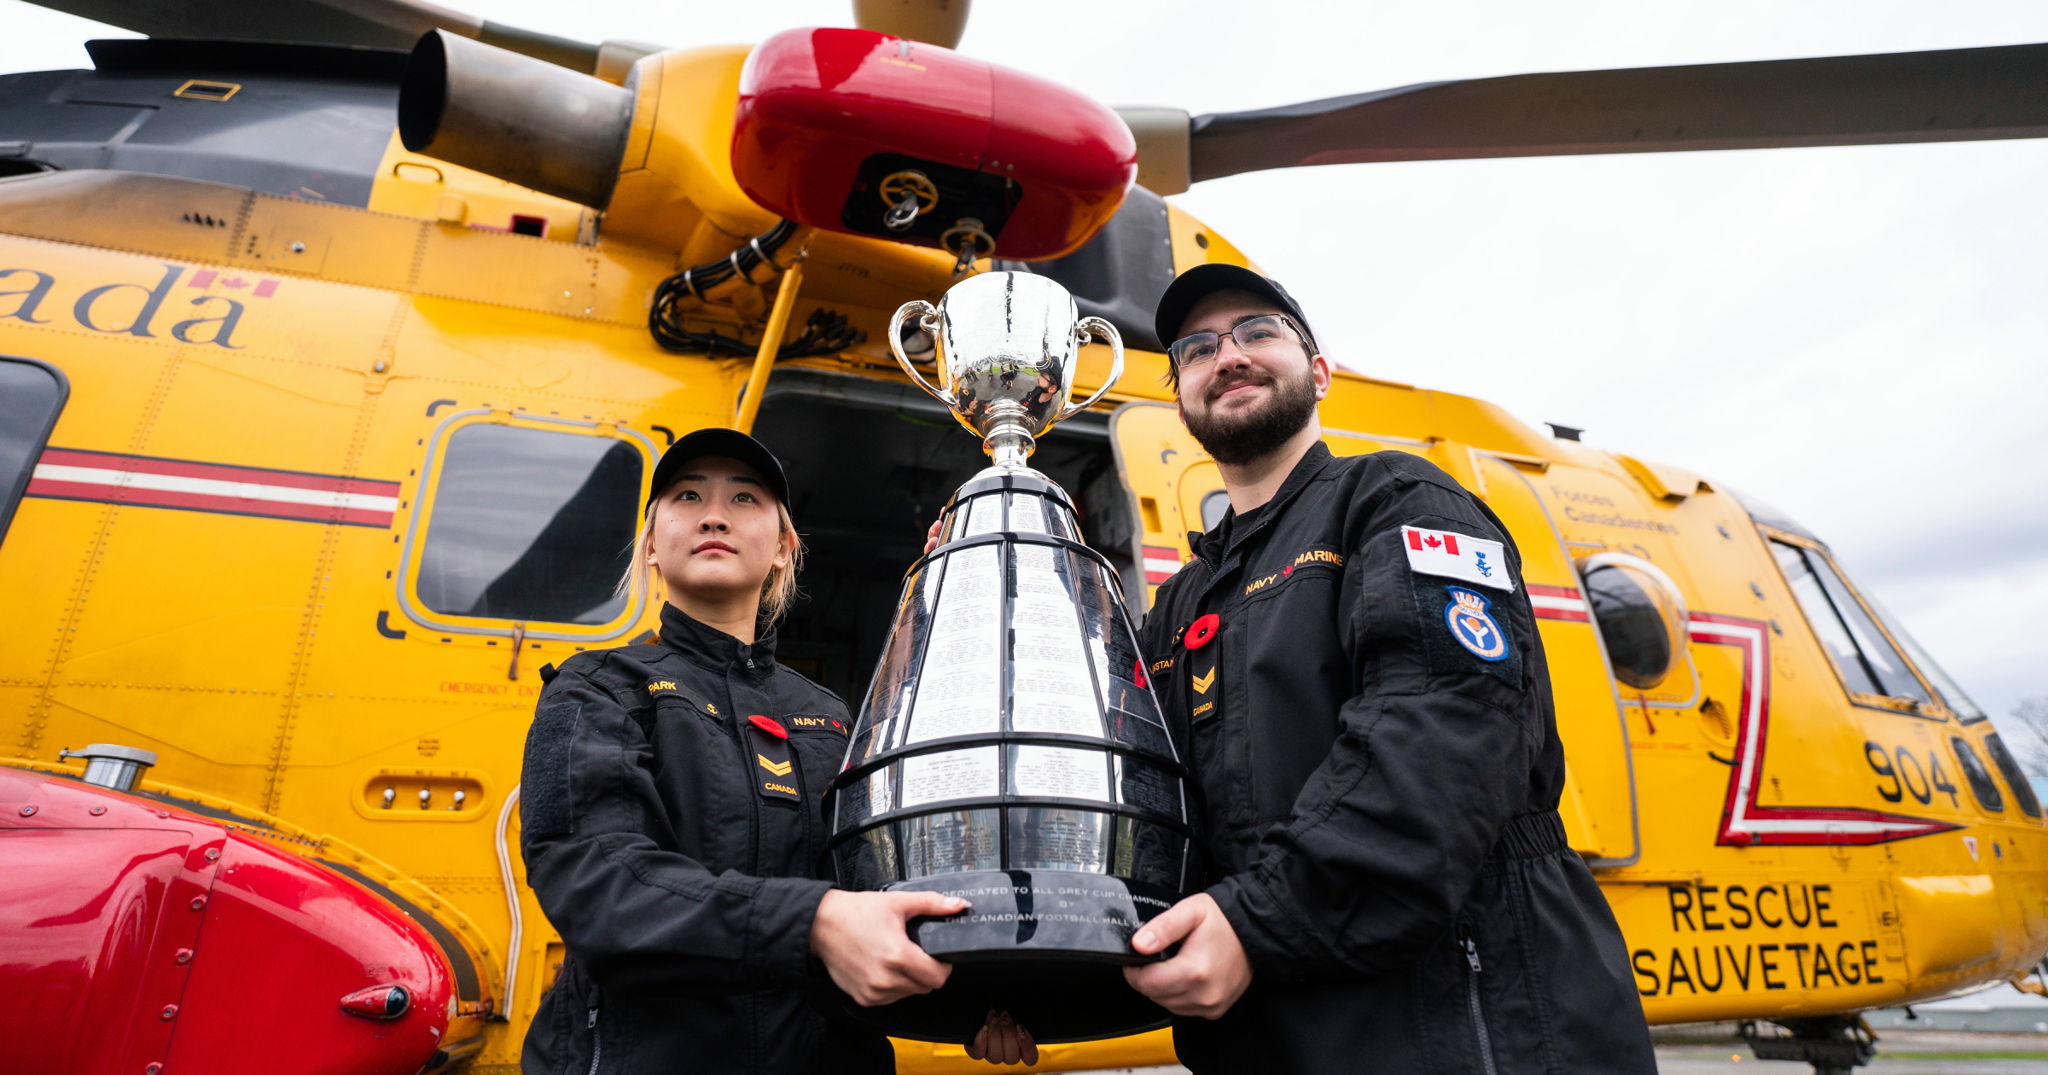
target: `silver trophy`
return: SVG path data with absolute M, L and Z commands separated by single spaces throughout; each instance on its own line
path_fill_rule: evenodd
M 963 425 L 980 436 L 996 468 L 1024 468 L 1037 438 L 1053 425 L 1094 405 L 1120 377 L 1123 364 L 1122 342 L 1114 327 L 1100 317 L 1080 318 L 1073 297 L 1054 280 L 1026 273 L 992 272 L 970 278 L 949 288 L 937 307 L 920 299 L 901 306 L 891 320 L 888 340 L 901 366 L 921 388 L 949 407 Z M 1112 348 L 1112 368 L 1109 377 L 1088 400 L 1069 403 L 1079 348 L 1098 332 Z M 936 340 L 941 385 L 934 388 L 915 368 L 901 348 L 902 327 L 911 316 Z
M 1100 397 L 1122 372 L 1121 342 L 1100 318 L 1079 319 L 1072 296 L 1050 279 L 1021 273 L 989 273 L 955 284 L 936 307 L 917 301 L 898 309 L 889 337 L 903 368 L 981 438 L 994 463 L 958 489 L 943 513 L 939 546 L 908 571 L 893 628 L 852 733 L 846 766 L 832 784 L 831 850 L 840 885 L 855 890 L 910 889 L 961 895 L 974 905 L 960 916 L 916 922 L 912 934 L 927 951 L 955 965 L 947 987 L 860 1015 L 901 1037 L 966 1042 L 991 1008 L 1009 1011 L 1042 1042 L 1102 1037 L 1162 1025 L 1167 1015 L 1124 984 L 1120 966 L 1141 961 L 1128 944 L 1138 926 L 1179 899 L 1190 882 L 1190 835 L 1181 764 L 1151 692 L 1113 566 L 1082 542 L 1071 500 L 1057 484 L 1025 464 L 1037 437 Z M 1112 346 L 1112 372 L 1102 388 L 1082 404 L 1069 404 L 1078 348 L 1098 332 Z M 913 315 L 936 337 L 939 387 L 924 382 L 900 347 L 902 324 Z

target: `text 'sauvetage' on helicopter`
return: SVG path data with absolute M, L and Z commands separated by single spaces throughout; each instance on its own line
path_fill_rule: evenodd
M 707 424 L 752 426 L 798 460 L 795 495 L 815 555 L 810 601 L 782 632 L 788 660 L 855 698 L 924 523 L 978 457 L 888 360 L 882 328 L 897 305 L 994 266 L 1051 274 L 1133 343 L 1136 370 L 1034 458 L 1082 502 L 1090 542 L 1120 561 L 1129 593 L 1145 597 L 1188 556 L 1184 534 L 1220 513 L 1220 478 L 1174 417 L 1148 310 L 1176 270 L 1246 254 L 1162 197 L 1213 177 L 1315 163 L 2042 136 L 2048 133 L 2048 46 L 1480 79 L 1223 116 L 1106 108 L 1067 89 L 952 52 L 966 4 L 859 4 L 861 29 L 790 30 L 752 48 L 584 45 L 401 0 L 249 0 L 196 8 L 84 0 L 49 4 L 156 36 L 92 44 L 94 69 L 0 76 L 0 576 L 10 622 L 0 637 L 0 974 L 10 995 L 0 1039 L 26 1069 L 165 1072 L 305 1071 L 509 1070 L 562 951 L 518 877 L 516 774 L 540 665 L 648 631 L 655 611 L 614 596 L 604 557 L 626 545 L 651 459 L 676 435 Z M 1869 1055 L 1854 1012 L 2031 974 L 2048 949 L 2048 824 L 2010 754 L 1965 695 L 1791 517 L 1685 469 L 1590 447 L 1475 399 L 1343 374 L 1323 412 L 1333 451 L 1417 451 L 1480 492 L 1517 535 L 1542 623 L 1572 769 L 1563 813 L 1622 923 L 1652 1020 L 1755 1019 L 1760 1052 L 1843 1068 Z M 1049 1049 L 1042 1071 L 1166 1061 L 1171 1046 L 1159 1035 Z M 905 1070 L 947 1070 L 958 1050 L 903 1042 Z M 1108 366 L 1094 354 L 1079 378 L 1092 391 Z

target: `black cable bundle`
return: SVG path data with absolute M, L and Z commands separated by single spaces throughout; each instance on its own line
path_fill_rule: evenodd
M 812 312 L 800 335 L 777 349 L 776 360 L 835 354 L 866 340 L 866 332 L 852 327 L 845 314 L 821 308 Z M 718 355 L 753 356 L 758 347 L 722 333 L 685 331 L 678 326 L 651 325 L 656 341 L 665 349 L 673 352 Z
M 777 269 L 771 258 L 798 228 L 792 221 L 784 219 L 767 232 L 749 241 L 728 258 L 699 265 L 664 279 L 657 287 L 650 310 L 648 329 L 659 346 L 671 352 L 745 356 L 756 354 L 757 346 L 721 333 L 692 331 L 683 327 L 681 302 L 701 298 L 706 290 L 737 275 L 751 283 L 752 270 L 766 262 Z M 852 327 L 846 315 L 822 309 L 812 312 L 800 335 L 777 349 L 777 360 L 835 353 L 866 340 L 865 332 Z
M 814 311 L 808 319 L 803 331 L 793 340 L 779 348 L 776 358 L 783 359 L 838 353 L 866 340 L 866 332 L 853 327 L 846 315 L 820 308 Z
M 797 229 L 795 222 L 785 219 L 763 234 L 754 238 L 726 258 L 698 265 L 666 278 L 657 286 L 649 313 L 649 331 L 659 346 L 673 352 L 748 355 L 756 349 L 737 339 L 717 333 L 694 332 L 684 329 L 679 304 L 688 299 L 701 299 L 705 291 L 737 275 L 751 282 L 752 271 L 767 261 L 773 267 L 772 257 Z

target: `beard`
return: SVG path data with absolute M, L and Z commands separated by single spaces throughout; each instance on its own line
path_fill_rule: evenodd
M 1218 463 L 1229 465 L 1248 464 L 1277 450 L 1308 423 L 1316 408 L 1313 380 L 1306 363 L 1296 374 L 1262 379 L 1262 375 L 1247 370 L 1226 380 L 1221 378 L 1208 385 L 1208 403 L 1212 405 L 1217 394 L 1242 382 L 1271 384 L 1271 391 L 1264 404 L 1237 413 L 1217 414 L 1205 409 L 1199 413 L 1182 405 L 1182 413 L 1189 432 Z

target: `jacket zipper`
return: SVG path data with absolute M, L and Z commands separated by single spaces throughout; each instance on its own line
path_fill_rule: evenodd
M 587 1075 L 598 1075 L 600 1068 L 602 1049 L 601 1037 L 597 1031 L 600 1009 L 594 1002 L 589 1009 L 586 1027 L 590 1034 L 592 1042 L 593 1054 Z
M 798 792 L 798 814 L 802 844 L 803 862 L 810 864 L 815 862 L 812 825 L 809 819 L 808 792 L 803 770 L 801 754 L 796 746 L 794 734 L 789 741 L 793 783 Z
M 740 715 L 735 692 L 730 681 L 733 674 L 728 669 L 727 698 L 729 711 L 724 718 L 737 748 L 748 802 L 749 840 L 749 860 L 752 874 L 758 876 L 762 873 L 761 854 L 761 796 L 754 785 L 755 775 L 750 722 Z
M 1490 1038 L 1485 1023 L 1480 990 L 1480 976 L 1483 968 L 1475 941 L 1461 929 L 1457 939 L 1465 954 L 1469 969 L 1468 978 L 1468 998 L 1471 1018 L 1475 1029 L 1482 1070 L 1488 1075 L 1498 1075 L 1491 1049 Z

